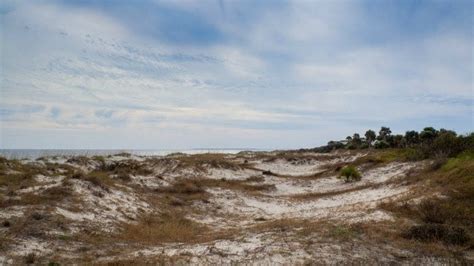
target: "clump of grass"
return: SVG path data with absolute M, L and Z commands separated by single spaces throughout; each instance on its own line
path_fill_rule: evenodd
M 95 170 L 100 171 L 107 172 L 111 175 L 115 175 L 118 178 L 124 181 L 130 181 L 132 175 L 141 175 L 145 176 L 148 175 L 153 174 L 153 171 L 144 163 L 139 162 L 135 160 L 126 160 L 114 162 L 110 162 L 106 163 L 105 161 L 101 163 L 99 167 Z
M 247 178 L 246 181 L 249 182 L 263 182 L 265 180 L 264 176 L 260 176 L 258 175 L 256 176 L 252 176 Z
M 110 187 L 114 186 L 114 182 L 111 178 L 106 172 L 98 171 L 93 171 L 87 174 L 88 175 L 83 176 L 83 180 L 87 181 L 93 184 L 93 185 L 97 186 L 106 191 L 110 191 Z
M 7 199 L 9 200 L 0 201 L 0 206 L 4 207 L 20 205 L 38 205 L 43 204 L 54 205 L 58 203 L 67 198 L 71 197 L 73 191 L 70 186 L 63 185 L 61 186 L 57 186 L 46 189 L 38 193 L 34 192 L 26 193 L 22 193 L 19 197 L 13 198 Z
M 234 162 L 226 158 L 226 154 L 210 153 L 204 154 L 197 154 L 191 155 L 174 157 L 178 160 L 178 164 L 176 168 L 193 168 L 198 171 L 206 172 L 208 167 L 216 168 L 229 169 L 236 170 L 244 168 L 240 163 Z
M 441 224 L 445 222 L 447 218 L 447 214 L 446 213 L 440 204 L 434 200 L 424 200 L 419 204 L 417 209 L 421 218 L 423 222 L 428 223 L 436 223 Z
M 69 197 L 72 195 L 73 191 L 71 187 L 67 185 L 63 185 L 61 186 L 57 186 L 49 188 L 41 192 L 42 197 L 50 201 L 59 201 Z
M 473 162 L 474 160 L 474 151 L 468 151 L 463 152 L 456 157 L 455 158 L 451 158 L 442 166 L 442 170 L 447 171 L 449 171 L 458 168 L 462 166 Z
M 181 213 L 166 213 L 159 215 L 148 215 L 139 220 L 137 224 L 126 224 L 119 236 L 120 239 L 131 242 L 150 244 L 156 244 L 170 242 L 184 242 L 186 243 L 203 241 L 209 237 L 205 235 L 209 232 L 208 228 L 195 222 L 185 218 Z
M 158 188 L 154 190 L 160 194 L 158 195 L 164 195 L 167 202 L 172 206 L 181 206 L 185 205 L 190 202 L 197 201 L 206 201 L 209 197 L 209 195 L 202 186 L 194 180 L 181 180 L 170 186 Z
M 424 224 L 420 225 L 413 226 L 403 233 L 404 238 L 413 239 L 419 240 L 425 242 L 441 241 L 446 244 L 457 245 L 463 245 L 469 242 L 470 238 L 468 234 L 464 229 L 460 227 L 450 226 L 439 224 Z
M 75 156 L 66 160 L 67 163 L 80 165 L 84 166 L 89 164 L 91 161 L 91 159 L 89 157 L 85 156 Z
M 339 178 L 343 178 L 346 182 L 358 181 L 361 179 L 361 175 L 355 166 L 349 165 L 350 166 L 346 166 L 340 170 Z
M 410 161 L 418 161 L 424 159 L 423 154 L 419 150 L 410 148 L 391 148 L 389 149 L 385 149 L 381 150 L 373 151 L 368 155 L 357 159 L 357 160 L 353 163 L 357 165 L 365 163 L 383 164 L 398 161 L 403 161 L 401 162 Z
M 333 225 L 335 226 L 330 226 L 328 233 L 329 236 L 335 239 L 342 240 L 346 240 L 353 239 L 357 234 L 357 233 L 352 226 L 346 225 Z
M 126 157 L 130 157 L 133 155 L 130 153 L 124 152 L 120 152 L 122 153 L 115 154 L 115 156 Z
M 20 161 L 16 160 L 5 160 L 0 160 L 0 187 L 6 187 L 10 190 L 13 191 L 31 186 L 36 183 L 34 177 L 38 175 L 48 175 L 49 173 L 47 169 L 43 165 L 36 163 L 24 163 Z
M 12 242 L 12 240 L 5 235 L 0 235 L 0 251 L 6 251 L 9 247 Z
M 27 264 L 31 264 L 35 263 L 35 262 L 37 258 L 36 254 L 34 253 L 30 253 L 26 255 L 24 259 L 25 263 Z
M 314 192 L 295 194 L 290 196 L 290 198 L 298 200 L 313 200 L 319 198 L 326 197 L 330 197 L 334 196 L 348 193 L 365 189 L 373 187 L 373 185 L 371 184 L 367 184 L 359 186 L 347 188 L 347 189 L 338 190 L 323 192 Z
M 156 189 L 157 192 L 165 193 L 184 194 L 195 194 L 204 193 L 205 191 L 199 183 L 193 180 L 182 180 L 173 184 L 172 186 L 164 187 Z
M 243 192 L 252 193 L 263 191 L 270 191 L 275 189 L 275 185 L 271 184 L 249 184 L 246 182 L 252 182 L 247 180 L 238 180 L 218 179 L 199 179 L 195 181 L 205 187 L 218 187 L 224 189 L 234 190 L 238 190 Z

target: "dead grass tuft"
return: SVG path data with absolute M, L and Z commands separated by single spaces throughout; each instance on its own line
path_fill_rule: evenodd
M 225 154 L 207 153 L 205 154 L 199 154 L 176 157 L 174 159 L 178 160 L 178 164 L 176 168 L 177 169 L 193 168 L 201 172 L 206 172 L 208 167 L 214 168 L 218 168 L 236 170 L 243 169 L 246 165 L 236 162 L 232 161 L 227 158 Z
M 156 244 L 170 242 L 183 242 L 187 243 L 198 242 L 209 239 L 209 230 L 207 227 L 185 218 L 181 213 L 166 213 L 161 215 L 151 214 L 143 217 L 135 224 L 125 224 L 118 238 L 124 241 L 129 242 L 148 244 Z
M 82 179 L 89 182 L 98 187 L 106 191 L 110 191 L 110 187 L 113 187 L 115 184 L 114 180 L 110 177 L 108 173 L 100 171 L 94 171 L 89 173 L 84 176 L 82 176 Z
M 349 188 L 340 190 L 336 190 L 332 191 L 324 192 L 307 193 L 297 194 L 289 196 L 289 198 L 297 200 L 312 200 L 325 197 L 329 197 L 339 195 L 356 191 L 375 187 L 377 185 L 371 184 L 365 184 L 367 185 L 363 185 Z

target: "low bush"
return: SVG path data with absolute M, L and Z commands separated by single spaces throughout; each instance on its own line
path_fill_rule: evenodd
M 463 245 L 469 242 L 470 238 L 468 234 L 464 229 L 460 227 L 450 226 L 439 224 L 424 224 L 410 227 L 403 235 L 406 238 L 419 240 L 425 242 L 441 241 L 446 244 L 457 245 Z
M 374 147 L 377 149 L 382 149 L 389 148 L 390 146 L 390 145 L 387 141 L 383 140 L 375 142 Z
M 56 186 L 47 189 L 42 192 L 41 195 L 45 200 L 55 201 L 59 201 L 66 198 L 71 196 L 73 192 L 72 188 L 68 186 Z
M 205 234 L 208 233 L 208 228 L 191 220 L 184 218 L 183 214 L 179 213 L 166 213 L 159 215 L 155 215 L 151 214 L 144 217 L 135 224 L 126 224 L 118 237 L 124 240 L 137 243 L 151 243 L 156 244 L 170 242 L 182 242 L 187 243 L 194 242 L 198 242 L 206 239 Z
M 164 193 L 183 194 L 193 194 L 204 193 L 205 191 L 200 184 L 194 181 L 188 180 L 181 180 L 183 181 L 179 181 L 171 186 L 159 188 L 155 190 L 158 192 Z
M 441 224 L 445 222 L 447 218 L 446 217 L 446 213 L 443 209 L 440 203 L 433 200 L 424 200 L 419 204 L 417 209 L 423 222 L 428 223 L 436 223 Z
M 35 263 L 36 259 L 36 257 L 37 257 L 35 253 L 30 253 L 26 255 L 24 259 L 25 263 L 27 264 L 31 264 Z
M 101 188 L 106 191 L 109 191 L 109 187 L 113 186 L 114 184 L 113 180 L 110 177 L 106 172 L 98 171 L 94 171 L 89 173 L 83 177 L 83 180 L 87 181 Z
M 343 178 L 346 182 L 357 181 L 358 181 L 361 179 L 361 175 L 355 166 L 348 165 L 350 166 L 346 166 L 340 170 L 340 173 L 339 178 Z

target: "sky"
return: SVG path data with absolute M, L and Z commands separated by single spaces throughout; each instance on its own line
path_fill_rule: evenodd
M 206 148 L 250 148 L 275 149 L 313 147 L 372 128 L 377 131 L 382 126 L 389 126 L 395 134 L 430 126 L 466 133 L 474 131 L 473 104 L 473 5 L 473 1 L 389 1 L 245 0 L 136 0 L 52 0 L 20 1 L 2 0 L 0 7 L 0 148 L 71 149 L 171 149 Z

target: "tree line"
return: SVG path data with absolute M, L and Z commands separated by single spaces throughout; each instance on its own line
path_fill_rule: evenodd
M 345 140 L 333 141 L 329 141 L 327 145 L 312 149 L 319 152 L 328 152 L 339 149 L 368 149 L 407 148 L 413 151 L 415 156 L 419 158 L 440 157 L 452 157 L 466 150 L 474 151 L 474 133 L 463 135 L 459 135 L 453 130 L 440 129 L 438 130 L 432 127 L 426 127 L 419 132 L 414 130 L 406 131 L 405 134 L 393 134 L 389 127 L 382 126 L 378 133 L 370 129 L 366 131 L 363 137 L 358 133 L 355 133 L 351 136 L 347 136 Z

